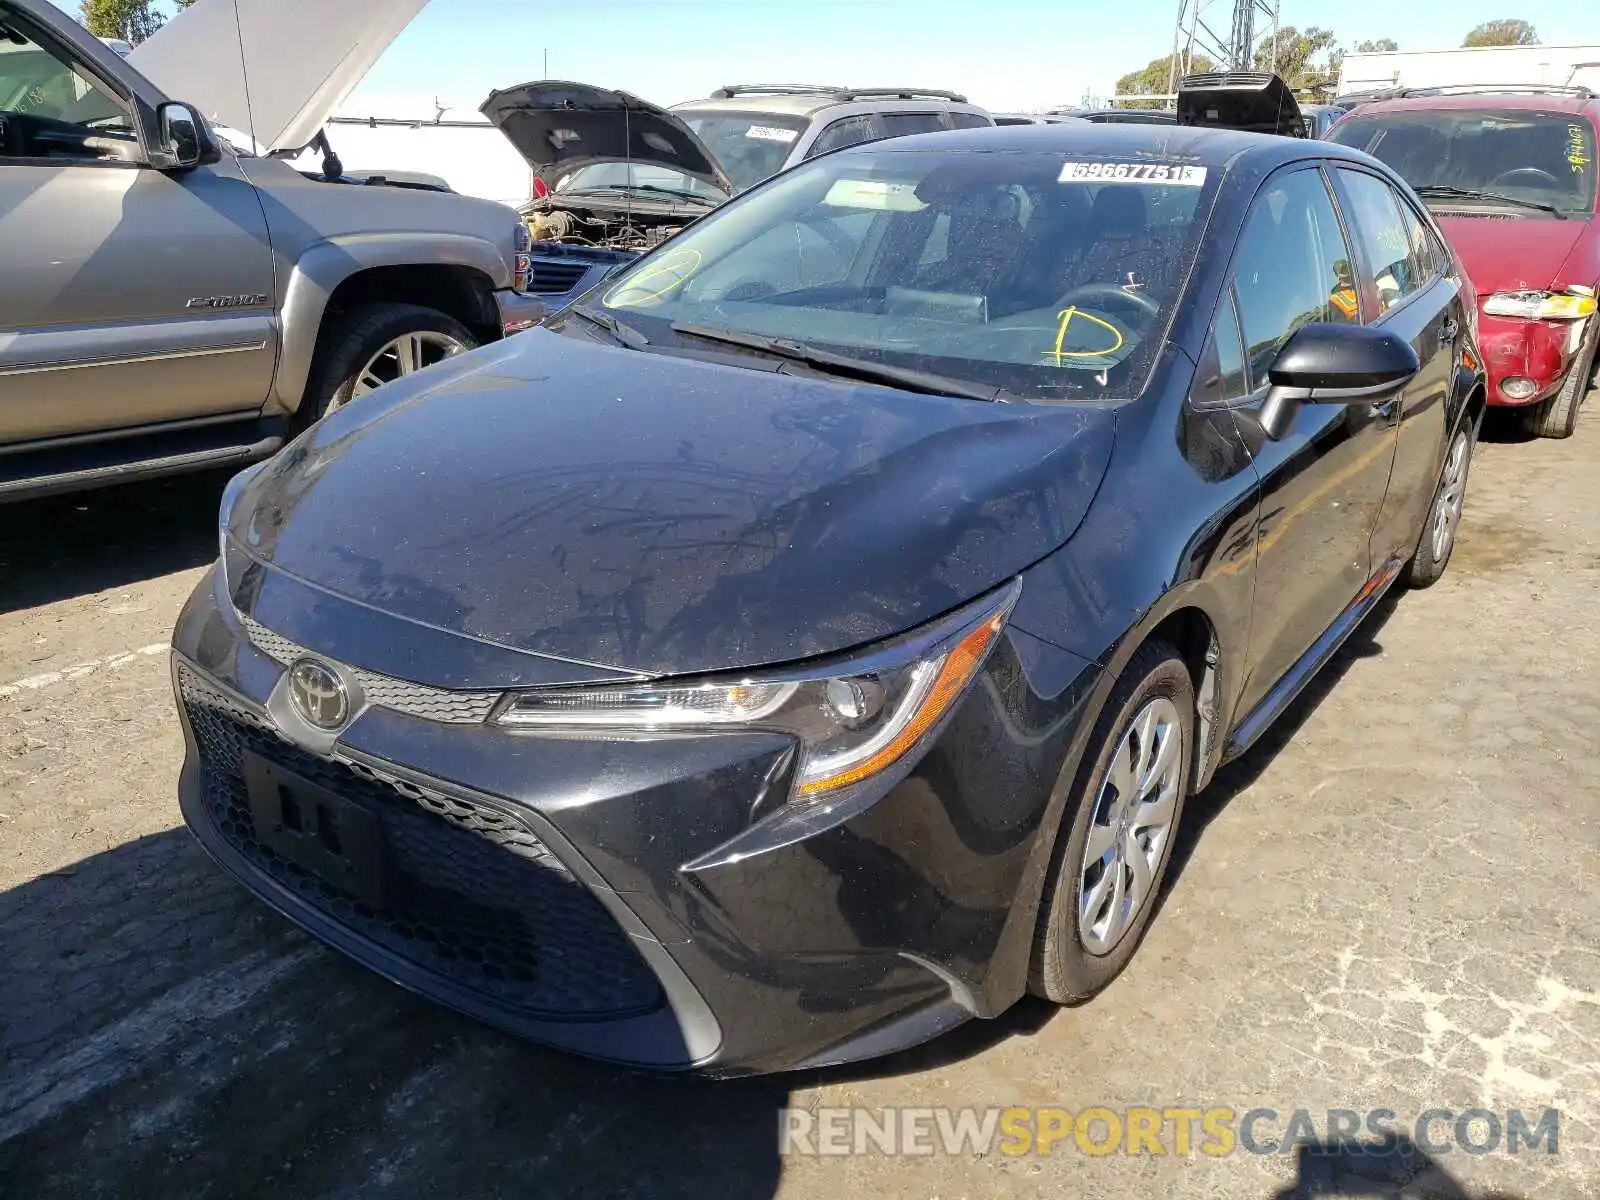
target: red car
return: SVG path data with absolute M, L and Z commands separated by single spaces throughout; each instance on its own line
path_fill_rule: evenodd
M 1430 208 L 1462 258 L 1478 294 L 1481 350 L 1486 359 L 1490 405 L 1519 407 L 1529 430 L 1545 437 L 1571 436 L 1594 368 L 1600 320 L 1596 320 L 1596 292 L 1600 285 L 1600 221 L 1596 215 L 1596 143 L 1600 125 L 1600 97 L 1584 87 L 1531 87 L 1415 90 L 1363 105 L 1331 127 L 1327 139 L 1370 152 L 1401 174 Z

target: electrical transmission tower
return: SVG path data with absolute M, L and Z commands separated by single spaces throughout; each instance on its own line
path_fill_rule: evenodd
M 1179 0 L 1169 90 L 1175 92 L 1178 78 L 1191 72 L 1194 57 L 1199 54 L 1213 61 L 1219 70 L 1251 70 L 1254 66 L 1258 19 L 1270 24 L 1272 50 L 1276 50 L 1279 21 L 1279 0 Z M 1219 24 L 1226 13 L 1228 24 L 1219 32 L 1212 23 Z M 1268 69 L 1277 68 L 1274 60 Z

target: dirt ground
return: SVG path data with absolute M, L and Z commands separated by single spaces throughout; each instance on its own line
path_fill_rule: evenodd
M 163 649 L 179 604 L 214 553 L 218 478 L 193 479 L 0 509 L 0 1195 L 23 1197 L 387 1196 L 1068 1197 L 1514 1196 L 1538 1199 L 1600 1195 L 1600 715 L 1600 404 L 1570 442 L 1525 442 L 1504 434 L 1479 449 L 1456 560 L 1441 585 L 1385 604 L 1280 728 L 1190 807 L 1172 886 L 1140 956 L 1106 995 L 1072 1012 L 1026 1003 L 999 1021 L 972 1024 L 923 1049 L 862 1068 L 734 1083 L 640 1077 L 518 1043 L 408 995 L 313 943 L 222 877 L 181 829 L 174 792 L 181 751 Z M 1429 1151 L 1376 1159 L 1344 1154 L 1086 1156 L 1068 1145 L 1048 1155 L 779 1156 L 778 1109 L 828 1106 L 1252 1106 L 1308 1110 L 1320 1131 L 1328 1109 L 1394 1109 L 1403 1125 L 1425 1109 L 1560 1110 L 1558 1153 Z

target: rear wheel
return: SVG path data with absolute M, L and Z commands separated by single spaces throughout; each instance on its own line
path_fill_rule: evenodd
M 1454 548 L 1465 496 L 1473 449 L 1475 427 L 1468 421 L 1455 435 L 1446 454 L 1445 462 L 1414 554 L 1406 572 L 1406 582 L 1411 588 L 1424 588 L 1430 586 L 1443 576 Z
M 1596 345 L 1600 337 L 1600 320 L 1596 320 L 1596 330 L 1589 335 L 1563 385 L 1555 396 L 1525 410 L 1523 414 L 1524 425 L 1528 432 L 1536 436 L 1548 438 L 1568 438 L 1574 433 L 1582 404 L 1587 394 L 1595 362 Z
M 380 387 L 477 346 L 477 340 L 463 325 L 443 312 L 421 306 L 396 303 L 382 303 L 363 306 L 337 317 L 323 332 L 299 417 L 303 426 Z
M 1087 760 L 1063 820 L 1061 838 L 1041 909 L 1029 989 L 1058 1004 L 1084 1000 L 1106 987 L 1132 958 L 1153 912 L 1191 781 L 1195 698 L 1188 668 L 1170 644 L 1151 643 L 1138 651 L 1113 690 L 1091 740 Z

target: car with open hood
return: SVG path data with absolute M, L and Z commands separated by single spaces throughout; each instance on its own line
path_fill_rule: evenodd
M 796 85 L 728 85 L 706 98 L 664 109 L 629 93 L 562 81 L 539 81 L 493 92 L 480 111 L 500 128 L 535 171 L 535 196 L 523 210 L 534 238 L 533 289 L 554 308 L 566 303 L 644 251 L 654 247 L 732 195 L 802 161 L 845 146 L 913 133 L 993 125 L 992 117 L 957 93 L 915 88 L 855 88 Z
M 1177 96 L 1177 124 L 1188 126 L 1230 129 L 1295 137 L 1312 136 L 1296 99 L 1283 80 L 1272 72 L 1225 71 L 1186 75 L 1180 80 Z
M 1404 176 L 1431 209 L 1462 257 L 1479 296 L 1475 310 L 1490 380 L 1489 403 L 1519 411 L 1527 430 L 1541 436 L 1563 438 L 1572 435 L 1593 376 L 1600 333 L 1595 301 L 1600 288 L 1600 218 L 1597 214 L 1596 140 L 1600 135 L 1600 97 L 1585 87 L 1498 86 L 1399 90 L 1363 105 L 1335 125 L 1327 137 L 1376 156 Z
M 450 193 L 440 180 L 418 175 L 344 174 L 322 133 L 323 122 L 424 0 L 345 0 L 337 6 L 282 0 L 196 4 L 127 54 L 91 35 L 48 0 L 0 0 L 0 276 L 0 501 L 262 458 L 338 405 L 438 360 L 526 327 L 543 315 L 545 306 L 526 293 L 528 233 L 512 208 Z M 299 172 L 284 159 L 315 142 L 326 152 L 323 172 Z
M 532 331 L 441 364 L 334 413 L 227 488 L 219 518 L 220 559 L 200 580 L 174 631 L 173 675 L 187 751 L 178 791 L 186 822 L 217 862 L 296 923 L 396 982 L 518 1035 L 619 1063 L 730 1074 L 825 1065 L 878 1055 L 1003 1012 L 1030 990 L 1056 1003 L 1086 1000 L 1118 975 L 1151 920 L 1190 796 L 1261 735 L 1395 584 L 1429 585 L 1447 569 L 1484 399 L 1458 260 L 1406 184 L 1372 158 L 1328 142 L 1168 126 L 1061 124 L 948 132 L 878 141 L 815 157 L 740 193 Z M 1382 289 L 1395 222 L 1429 254 L 1397 298 Z

